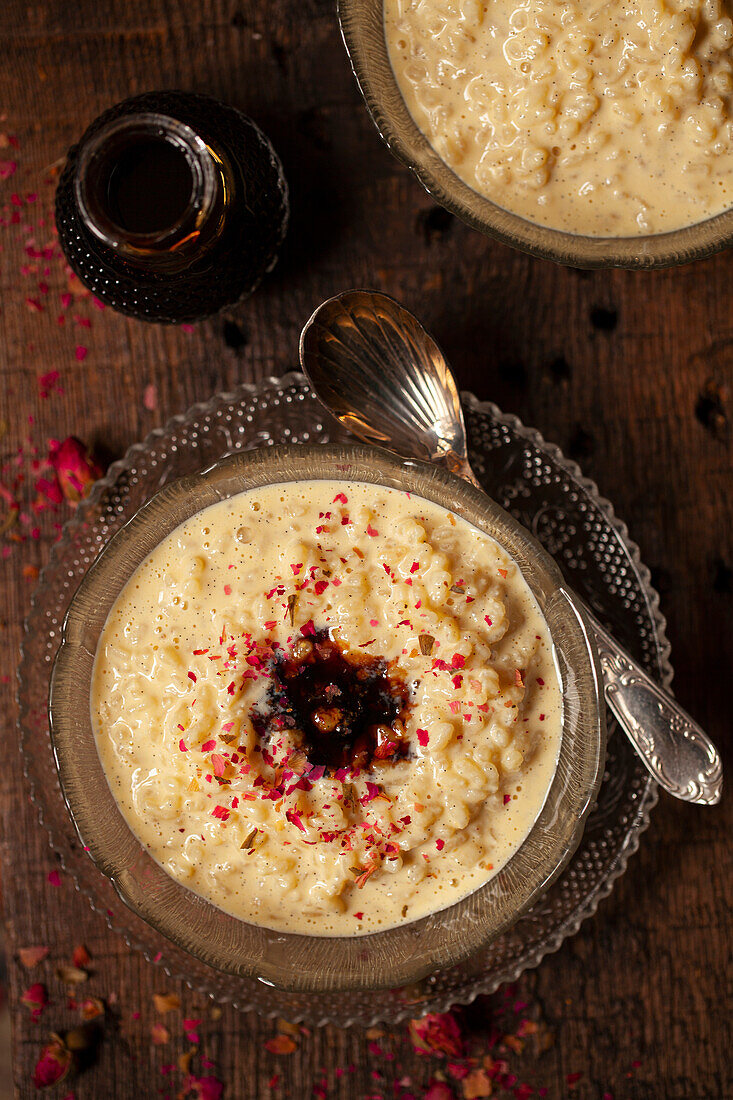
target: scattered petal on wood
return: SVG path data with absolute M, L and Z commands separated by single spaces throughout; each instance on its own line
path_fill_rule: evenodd
M 19 949 L 19 957 L 22 964 L 26 969 L 31 969 L 37 965 L 47 957 L 51 949 L 47 946 L 33 946 Z
M 194 1046 L 187 1051 L 179 1055 L 177 1061 L 178 1067 L 181 1072 L 185 1074 L 189 1074 L 192 1059 L 198 1048 Z
M 446 1084 L 432 1079 L 427 1090 L 424 1095 L 424 1100 L 455 1100 L 455 1094 L 451 1088 Z
M 169 1012 L 180 1008 L 180 998 L 176 993 L 164 994 L 156 994 L 152 995 L 156 1011 L 160 1014 L 165 1014 Z
M 153 411 L 157 408 L 158 402 L 157 387 L 153 384 L 149 384 L 144 388 L 143 399 L 143 404 L 146 410 Z
M 170 1034 L 167 1028 L 162 1023 L 154 1023 L 151 1028 L 151 1037 L 153 1044 L 157 1046 L 167 1044 L 170 1039 Z
M 465 1100 L 475 1100 L 492 1096 L 492 1085 L 485 1070 L 478 1068 L 469 1073 L 463 1081 L 462 1087 Z
M 285 1055 L 293 1053 L 297 1049 L 297 1045 L 290 1036 L 280 1034 L 266 1041 L 265 1046 L 268 1051 L 274 1054 L 278 1054 Z
M 279 1017 L 276 1021 L 276 1025 L 278 1032 L 295 1036 L 300 1036 L 300 1027 L 296 1024 L 291 1023 L 291 1022 Z
M 59 384 L 60 374 L 58 370 L 53 370 L 43 374 L 38 380 L 39 394 L 42 399 L 46 399 L 55 392 L 62 394 L 65 392 Z
M 91 960 L 91 957 L 87 949 L 84 945 L 75 946 L 72 956 L 72 961 L 74 966 L 82 969 L 87 968 Z

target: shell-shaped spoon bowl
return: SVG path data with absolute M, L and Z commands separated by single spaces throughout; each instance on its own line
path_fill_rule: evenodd
M 466 459 L 466 436 L 457 387 L 441 349 L 410 312 L 386 295 L 366 290 L 353 290 L 324 301 L 303 328 L 300 344 L 301 363 L 318 396 L 343 425 L 363 440 L 414 457 L 440 462 L 468 480 L 475 481 Z

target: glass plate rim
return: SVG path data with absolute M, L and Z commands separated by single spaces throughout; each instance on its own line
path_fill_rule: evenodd
M 207 401 L 197 402 L 132 444 L 121 458 L 113 462 L 65 524 L 34 589 L 23 625 L 16 685 L 20 756 L 30 797 L 49 844 L 77 891 L 129 947 L 141 952 L 148 962 L 158 965 L 171 979 L 183 981 L 189 988 L 213 997 L 212 990 L 191 980 L 174 965 L 155 958 L 150 950 L 120 924 L 107 910 L 98 905 L 90 892 L 78 879 L 55 840 L 51 825 L 46 823 L 42 801 L 37 794 L 28 756 L 27 712 L 22 694 L 25 666 L 30 659 L 27 646 L 36 616 L 40 614 L 40 598 L 48 577 L 61 561 L 72 535 L 106 490 L 112 488 L 120 475 L 131 466 L 135 457 L 146 451 L 175 428 L 214 411 L 221 404 L 262 397 L 269 391 L 304 385 L 306 378 L 300 371 L 290 371 L 280 376 L 268 375 L 255 382 L 242 383 L 233 389 L 215 392 Z M 596 482 L 584 475 L 578 464 L 564 455 L 560 447 L 545 440 L 539 430 L 525 426 L 517 415 L 503 413 L 494 402 L 479 399 L 470 391 L 461 391 L 462 401 L 474 412 L 486 414 L 546 454 L 583 489 L 617 534 L 637 573 L 654 629 L 658 669 L 662 684 L 669 689 L 673 678 L 669 642 L 666 635 L 666 620 L 659 607 L 659 596 L 651 582 L 650 570 L 641 560 L 639 547 L 629 536 L 627 525 L 617 516 L 611 502 L 599 492 Z M 626 872 L 629 859 L 638 849 L 641 835 L 646 831 L 659 796 L 657 784 L 648 775 L 640 795 L 637 819 L 630 825 L 615 865 L 586 897 L 580 908 L 527 956 L 509 966 L 505 972 L 477 979 L 470 990 L 446 994 L 429 1007 L 430 1012 L 444 1012 L 454 1005 L 469 1005 L 479 996 L 492 994 L 500 985 L 517 980 L 525 970 L 536 968 L 546 956 L 557 951 L 566 939 L 576 934 L 582 924 L 595 914 L 601 901 L 610 894 L 616 882 Z M 415 1011 L 408 1003 L 395 1011 L 375 1007 L 374 1016 L 356 1021 L 327 1013 L 312 1022 L 317 1026 L 333 1023 L 342 1026 L 368 1027 L 385 1020 L 395 1023 L 411 1017 Z M 255 1011 L 269 1019 L 282 1015 L 280 1009 L 231 997 L 228 1001 L 240 1011 Z

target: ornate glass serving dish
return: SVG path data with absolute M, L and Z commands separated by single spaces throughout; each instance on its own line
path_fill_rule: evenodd
M 366 1023 L 382 1018 L 394 1020 L 468 1001 L 535 965 L 590 915 L 624 869 L 656 800 L 656 787 L 622 736 L 611 736 L 604 781 L 580 846 L 567 868 L 519 921 L 458 965 L 452 965 L 395 989 L 308 992 L 280 988 L 276 973 L 225 972 L 166 938 L 121 902 L 110 882 L 82 850 L 62 798 L 49 737 L 46 708 L 50 668 L 59 644 L 61 622 L 76 588 L 104 544 L 160 488 L 175 478 L 201 469 L 234 452 L 280 443 L 325 443 L 334 432 L 322 423 L 320 408 L 299 374 L 218 396 L 169 422 L 113 465 L 67 525 L 39 585 L 28 621 L 20 675 L 22 743 L 28 779 L 49 838 L 78 887 L 128 942 L 190 985 L 243 1008 L 315 1022 Z M 465 398 L 472 462 L 485 487 L 562 562 L 565 573 L 617 635 L 666 685 L 671 678 L 664 628 L 646 570 L 611 509 L 571 463 L 516 420 L 466 394 Z

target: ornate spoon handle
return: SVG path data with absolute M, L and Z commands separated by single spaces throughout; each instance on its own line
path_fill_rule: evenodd
M 697 804 L 714 805 L 720 801 L 722 790 L 722 763 L 716 747 L 701 728 L 670 694 L 658 686 L 614 639 L 585 606 L 593 627 L 603 676 L 605 700 L 613 712 L 651 774 L 660 786 L 679 799 Z
M 316 310 L 302 331 L 300 345 L 301 364 L 318 398 L 340 423 L 366 442 L 383 446 L 407 458 L 420 458 L 442 464 L 483 491 L 469 464 L 465 425 L 457 385 L 442 351 L 413 315 L 394 300 L 371 290 L 348 291 L 328 300 Z M 673 796 L 690 802 L 712 805 L 720 800 L 722 788 L 722 764 L 716 748 L 704 732 L 662 687 L 657 686 L 584 606 L 593 627 L 603 675 L 605 699 L 654 779 Z M 577 604 L 582 602 L 576 594 L 568 593 Z

